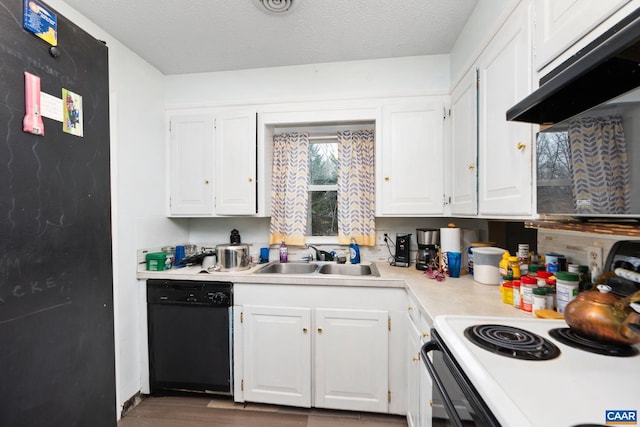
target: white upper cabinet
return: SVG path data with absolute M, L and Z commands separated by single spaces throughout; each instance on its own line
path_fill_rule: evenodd
M 601 22 L 613 14 L 630 0 L 535 0 L 535 43 L 534 64 L 536 70 L 540 70 L 592 30 Z
M 215 211 L 217 215 L 255 215 L 257 211 L 256 191 L 257 193 L 256 176 L 256 109 L 240 109 L 216 114 L 215 125 L 215 175 L 216 179 L 215 194 Z
M 399 105 L 385 105 L 382 109 L 382 142 L 376 158 L 381 166 L 377 182 L 378 194 L 376 208 L 377 216 L 414 216 L 441 215 L 444 211 L 444 171 L 443 164 L 445 99 L 441 97 L 429 97 L 420 102 L 416 102 Z
M 522 4 L 512 14 L 478 59 L 479 77 L 479 162 L 478 166 L 479 182 L 479 214 L 486 216 L 511 216 L 526 217 L 532 214 L 533 125 L 506 121 L 506 111 L 530 93 L 532 85 L 530 8 L 528 4 Z
M 174 115 L 169 118 L 169 197 L 169 216 L 211 216 L 214 212 L 213 194 L 214 190 L 213 179 L 213 168 L 214 164 L 213 145 L 214 133 L 213 114 L 200 114 L 198 115 Z
M 477 71 L 474 67 L 456 87 L 452 93 L 451 120 L 451 170 L 449 174 L 451 194 L 447 199 L 451 215 L 477 215 L 477 100 Z

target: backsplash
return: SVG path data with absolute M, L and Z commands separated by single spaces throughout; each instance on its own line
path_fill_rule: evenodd
M 603 265 L 610 250 L 614 243 L 620 240 L 630 240 L 629 236 L 609 235 L 568 231 L 538 229 L 538 254 L 555 253 L 562 254 L 567 257 L 568 263 L 585 265 L 590 266 L 590 270 L 593 270 L 593 260 L 590 260 L 589 252 L 596 252 L 601 258 L 600 265 Z

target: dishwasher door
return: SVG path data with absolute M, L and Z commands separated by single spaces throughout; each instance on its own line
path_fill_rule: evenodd
M 148 314 L 150 388 L 152 394 L 161 394 L 168 391 L 184 391 L 232 395 L 231 325 L 232 314 L 231 291 L 231 284 L 220 287 L 218 283 L 183 282 L 177 281 L 149 281 L 147 290 Z

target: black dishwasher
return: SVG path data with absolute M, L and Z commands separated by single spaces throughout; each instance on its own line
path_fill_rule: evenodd
M 232 395 L 232 360 L 231 356 L 233 291 L 232 282 L 207 282 L 153 279 L 147 281 L 147 296 L 150 388 L 152 394 L 166 394 L 171 391 L 208 393 Z

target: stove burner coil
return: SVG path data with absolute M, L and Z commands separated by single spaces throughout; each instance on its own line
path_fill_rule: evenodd
M 534 333 L 518 328 L 505 325 L 484 324 L 467 327 L 463 333 L 469 340 L 480 347 L 497 354 L 516 359 L 527 360 L 547 360 L 552 359 L 560 355 L 560 349 L 550 341 Z
M 638 349 L 634 346 L 608 343 L 593 340 L 579 334 L 571 328 L 556 328 L 549 331 L 550 336 L 560 342 L 571 347 L 597 354 L 610 356 L 625 357 L 634 356 L 639 353 Z

